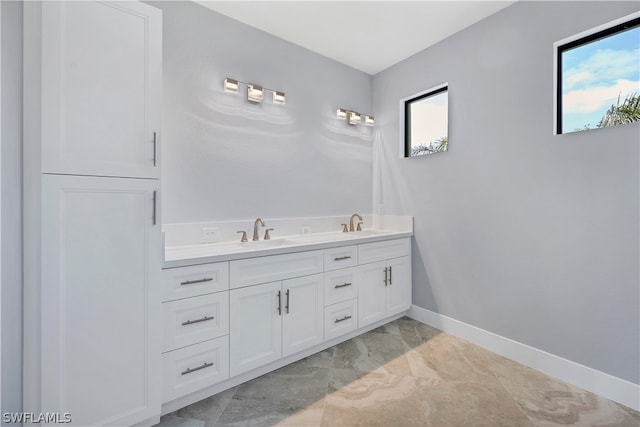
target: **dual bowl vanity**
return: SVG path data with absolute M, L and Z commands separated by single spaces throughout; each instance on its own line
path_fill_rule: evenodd
M 170 412 L 325 349 L 404 315 L 411 306 L 411 229 L 369 229 L 353 232 L 333 232 L 293 235 L 267 240 L 170 246 L 166 246 L 162 283 L 163 342 L 162 347 L 162 414 Z

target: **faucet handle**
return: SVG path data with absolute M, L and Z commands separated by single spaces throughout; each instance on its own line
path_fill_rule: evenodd
M 363 222 L 358 222 L 356 231 L 362 231 L 361 224 L 362 226 Z
M 349 231 L 347 225 L 348 224 L 341 224 L 343 228 L 342 231 L 342 232 L 347 233 Z
M 270 240 L 271 236 L 270 235 L 270 231 L 272 231 L 275 229 L 273 228 L 268 228 L 265 230 L 264 239 L 265 240 Z
M 237 233 L 242 233 L 241 242 L 246 242 L 248 241 L 246 233 L 246 231 L 237 231 Z

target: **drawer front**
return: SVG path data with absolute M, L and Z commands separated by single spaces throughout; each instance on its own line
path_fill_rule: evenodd
M 168 351 L 229 334 L 229 312 L 228 291 L 163 303 L 163 351 Z
M 216 339 L 169 352 L 162 355 L 163 373 L 163 403 L 170 401 L 225 380 L 229 378 L 229 348 L 228 335 Z
M 357 299 L 354 299 L 325 307 L 325 340 L 329 340 L 340 336 L 357 329 L 357 320 L 358 316 L 357 311 Z
M 324 270 L 327 271 L 349 267 L 356 266 L 358 263 L 358 255 L 357 246 L 353 246 L 337 247 L 338 248 L 325 249 L 324 254 Z
M 359 263 L 363 264 L 410 255 L 411 253 L 411 245 L 410 238 L 400 239 L 369 243 L 358 245 L 358 255 Z
M 228 262 L 217 263 L 167 269 L 162 271 L 163 279 L 163 301 L 168 301 L 212 293 L 229 289 Z
M 330 305 L 352 299 L 358 296 L 358 285 L 357 280 L 358 278 L 357 267 L 343 269 L 326 272 L 324 280 L 325 305 Z
M 320 273 L 323 271 L 323 250 L 317 250 L 290 254 L 269 256 L 233 261 L 230 262 L 230 286 L 232 289 L 251 285 L 270 282 L 297 277 Z

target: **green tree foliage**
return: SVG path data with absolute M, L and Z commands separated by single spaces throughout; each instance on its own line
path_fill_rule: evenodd
M 418 156 L 426 154 L 430 154 L 447 151 L 448 147 L 448 138 L 446 135 L 435 140 L 428 144 L 425 143 L 412 147 L 411 152 L 411 156 Z
M 640 121 L 640 97 L 638 93 L 632 93 L 627 96 L 621 104 L 619 95 L 617 104 L 610 107 L 598 124 L 598 127 L 602 128 L 603 127 L 612 126 Z

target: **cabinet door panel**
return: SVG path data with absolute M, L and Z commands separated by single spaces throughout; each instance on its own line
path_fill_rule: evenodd
M 358 325 L 362 327 L 379 320 L 383 319 L 386 315 L 386 294 L 387 290 L 384 281 L 387 262 L 383 261 L 382 262 L 360 265 L 358 268 L 359 277 L 358 282 L 358 314 L 359 318 Z
M 160 132 L 162 51 L 162 15 L 160 10 L 139 2 L 42 2 L 42 171 L 46 173 L 159 178 L 158 146 L 153 134 Z
M 159 182 L 151 180 L 44 175 L 42 181 L 42 272 L 41 355 L 42 389 L 42 412 L 71 412 L 73 425 L 133 424 L 158 414 L 160 410 L 160 307 L 159 282 L 161 257 L 160 226 L 152 224 L 154 194 Z
M 321 343 L 323 339 L 324 295 L 323 274 L 303 277 L 283 281 L 283 355 L 287 356 Z
M 260 285 L 247 287 L 230 291 L 230 372 L 232 376 L 245 372 L 281 358 L 282 332 L 281 324 L 282 300 L 277 297 L 281 289 L 281 282 L 273 282 Z M 281 307 L 280 312 L 277 307 Z
M 409 256 L 386 261 L 390 269 L 389 276 L 389 285 L 387 288 L 387 315 L 390 316 L 409 309 L 411 304 L 411 268 Z

